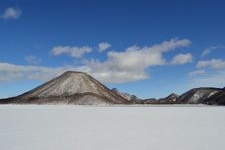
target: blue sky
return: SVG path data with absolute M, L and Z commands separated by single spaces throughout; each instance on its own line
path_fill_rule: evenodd
M 124 92 L 134 94 L 141 98 L 157 97 L 164 97 L 173 92 L 180 94 L 191 88 L 204 86 L 225 87 L 225 1 L 204 1 L 200 0 L 194 1 L 190 0 L 174 1 L 159 0 L 149 1 L 94 1 L 69 1 L 63 0 L 59 1 L 45 0 L 36 1 L 28 0 L 0 0 L 0 97 L 6 97 L 18 95 L 43 83 L 67 70 L 74 70 L 83 71 L 89 73 L 104 83 L 110 88 L 115 87 Z

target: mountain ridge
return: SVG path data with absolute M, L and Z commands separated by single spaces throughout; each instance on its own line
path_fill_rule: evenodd
M 222 88 L 204 87 L 194 88 L 180 95 L 173 93 L 164 98 L 156 99 L 155 98 L 141 99 L 134 95 L 132 95 L 118 91 L 116 88 L 110 89 L 100 82 L 88 74 L 83 72 L 75 71 L 67 71 L 61 75 L 33 89 L 29 91 L 15 97 L 8 98 L 0 100 L 0 104 L 64 104 L 87 105 L 101 105 L 124 104 L 196 104 L 219 105 L 225 105 L 225 88 L 221 89 Z

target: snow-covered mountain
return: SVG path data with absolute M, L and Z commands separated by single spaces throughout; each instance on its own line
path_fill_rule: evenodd
M 201 87 L 203 88 L 195 88 L 190 90 L 186 92 L 180 96 L 179 96 L 177 101 L 178 103 L 189 104 L 207 104 L 207 102 L 211 96 L 212 96 L 217 93 L 221 91 L 221 89 L 217 88 L 211 88 L 203 87 L 205 88 Z
M 140 104 L 199 104 L 218 105 L 225 105 L 225 89 L 206 87 L 202 87 L 200 88 L 195 88 L 190 90 L 179 96 L 177 94 L 173 93 L 168 96 L 164 98 L 157 99 L 153 98 L 146 99 L 144 100 L 140 100 L 135 103 Z
M 68 71 L 46 83 L 34 89 L 19 96 L 8 99 L 2 100 L 6 103 L 23 103 L 46 104 L 77 104 L 84 105 L 113 104 L 130 104 L 131 102 L 126 99 L 118 94 L 113 92 L 94 78 L 87 74 L 82 72 Z
M 137 104 L 159 104 L 159 101 L 157 99 L 153 98 L 147 98 L 149 99 L 145 99 L 136 101 Z
M 173 93 L 168 96 L 164 98 L 159 99 L 158 101 L 160 101 L 160 103 L 166 103 L 170 104 L 177 103 L 177 98 L 178 100 L 179 95 L 175 93 Z
M 135 102 L 136 101 L 140 99 L 135 95 L 132 95 L 127 93 L 121 92 L 115 88 L 114 88 L 112 89 L 111 90 L 111 91 L 117 94 L 118 94 L 128 100 L 131 101 Z
M 195 88 L 190 90 L 179 96 L 174 93 L 164 98 L 158 99 L 153 98 L 142 100 L 138 98 L 134 95 L 132 95 L 118 91 L 117 88 L 109 89 L 101 83 L 89 75 L 82 72 L 68 71 L 44 84 L 34 89 L 16 97 L 5 99 L 0 100 L 0 104 L 8 104 L 12 103 L 21 104 L 66 104 L 89 105 L 96 105 L 119 104 L 198 104 L 221 105 L 225 105 L 225 89 L 215 88 Z
M 223 88 L 223 89 L 213 95 L 208 99 L 205 101 L 204 102 L 205 104 L 214 105 L 225 105 L 225 88 Z
M 178 95 L 174 93 L 173 93 L 168 96 L 164 98 L 157 99 L 153 98 L 146 99 L 137 101 L 136 103 L 139 104 L 176 104 L 177 102 Z

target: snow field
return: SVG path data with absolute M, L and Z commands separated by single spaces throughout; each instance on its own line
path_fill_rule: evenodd
M 117 107 L 74 106 L 58 105 L 0 105 L 0 150 L 63 150 L 151 150 L 219 150 L 224 150 L 225 146 L 225 107 L 176 107 L 172 106 L 166 107 L 130 107 L 132 106 L 125 107 L 121 106 Z

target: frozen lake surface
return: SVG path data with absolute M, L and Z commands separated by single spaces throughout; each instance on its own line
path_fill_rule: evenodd
M 3 150 L 225 150 L 225 107 L 164 107 L 103 107 L 77 106 L 25 105 L 0 105 L 0 149 Z

